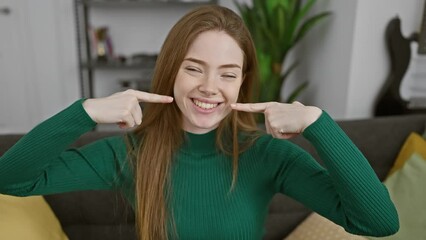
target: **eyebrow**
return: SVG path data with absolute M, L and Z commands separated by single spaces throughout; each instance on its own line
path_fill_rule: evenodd
M 193 58 L 189 57 L 191 58 L 186 58 L 183 60 L 191 61 L 199 64 L 202 65 L 206 66 L 207 64 L 207 63 L 199 59 Z M 238 68 L 242 69 L 240 68 L 242 67 L 237 64 L 225 64 L 218 67 L 221 68 Z

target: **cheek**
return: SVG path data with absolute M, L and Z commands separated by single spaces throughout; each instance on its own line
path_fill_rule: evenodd
M 176 78 L 173 91 L 174 97 L 174 102 L 182 113 L 183 109 L 184 111 L 184 93 L 179 82 L 178 78 Z
M 180 92 L 182 95 L 191 91 L 196 87 L 197 83 L 197 79 L 188 75 L 188 74 L 179 71 L 176 77 L 174 85 L 174 92 Z
M 181 72 L 179 71 L 175 79 L 174 86 L 174 96 L 177 97 L 181 96 L 183 91 L 184 91 L 184 81 Z
M 179 90 L 177 86 L 178 86 L 177 81 L 176 79 L 173 90 L 173 94 L 175 98 L 179 96 Z
M 235 84 L 228 86 L 224 88 L 226 96 L 231 103 L 232 103 L 236 102 L 238 98 L 241 85 L 242 84 L 236 83 L 238 84 Z

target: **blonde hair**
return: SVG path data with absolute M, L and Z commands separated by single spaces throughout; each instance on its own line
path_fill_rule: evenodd
M 170 188 L 170 172 L 173 156 L 184 141 L 184 133 L 182 129 L 175 126 L 182 126 L 182 114 L 174 101 L 170 104 L 146 104 L 143 111 L 144 115 L 142 124 L 134 130 L 134 135 L 140 140 L 139 145 L 132 153 L 134 161 L 133 166 L 135 177 L 135 194 L 136 200 L 135 204 L 137 233 L 140 239 L 149 240 L 168 239 L 169 225 L 174 226 L 171 211 L 168 207 L 171 196 L 170 191 L 164 191 Z M 239 16 L 227 8 L 215 5 L 197 7 L 185 15 L 171 29 L 158 55 L 150 92 L 163 95 L 173 96 L 174 83 L 177 73 L 190 45 L 199 34 L 206 31 L 224 31 L 238 43 L 244 54 L 243 72 L 244 79 L 239 92 L 238 102 L 250 102 L 252 93 L 253 85 L 257 79 L 257 65 L 254 45 L 248 30 Z M 238 156 L 240 152 L 251 145 L 254 138 L 239 144 L 237 134 L 240 130 L 251 134 L 256 131 L 256 124 L 252 114 L 233 111 L 221 122 L 217 130 L 217 145 L 221 151 L 233 157 L 232 188 L 236 185 L 238 166 Z

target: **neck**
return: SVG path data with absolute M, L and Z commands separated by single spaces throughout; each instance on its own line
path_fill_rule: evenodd
M 215 152 L 217 151 L 216 146 L 216 136 L 217 130 L 215 129 L 208 132 L 200 134 L 196 133 L 189 132 L 185 132 L 185 137 L 183 146 L 182 150 L 193 153 L 204 153 Z

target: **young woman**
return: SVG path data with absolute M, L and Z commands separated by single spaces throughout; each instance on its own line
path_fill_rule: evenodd
M 398 230 L 398 216 L 387 192 L 362 154 L 325 111 L 296 102 L 291 104 L 270 102 L 266 103 L 250 103 L 253 85 L 257 79 L 257 66 L 254 46 L 249 33 L 238 15 L 226 8 L 218 6 L 204 6 L 193 10 L 176 23 L 167 37 L 158 58 L 151 93 L 129 90 L 103 98 L 80 99 L 64 110 L 35 127 L 0 158 L 0 193 L 22 196 L 91 189 L 120 189 L 134 207 L 140 239 L 261 239 L 270 200 L 278 192 L 288 195 L 355 234 L 381 236 L 393 234 Z M 124 136 L 108 137 L 78 149 L 67 149 L 78 137 L 102 123 L 116 123 L 122 128 L 137 127 Z M 327 168 L 322 167 L 306 152 L 285 139 L 302 133 L 316 148 Z M 264 114 L 267 134 L 260 133 L 256 128 L 253 113 Z M 139 102 L 145 103 L 143 117 Z

